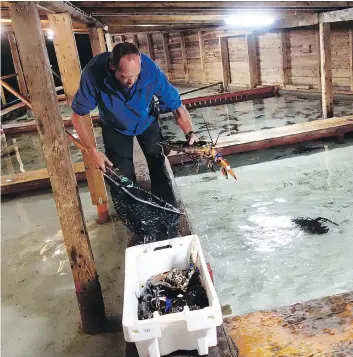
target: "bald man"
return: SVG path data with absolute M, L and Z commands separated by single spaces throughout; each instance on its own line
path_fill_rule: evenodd
M 169 83 L 165 75 L 153 60 L 140 52 L 135 45 L 126 42 L 116 45 L 111 53 L 107 52 L 95 56 L 83 70 L 80 85 L 72 103 L 72 122 L 81 141 L 89 147 L 89 155 L 95 166 L 105 172 L 105 165 L 111 165 L 119 169 L 120 173 L 135 182 L 136 178 L 133 163 L 133 137 L 136 136 L 148 163 L 151 181 L 151 189 L 153 193 L 169 202 L 173 202 L 173 194 L 170 179 L 165 168 L 165 159 L 158 144 L 163 139 L 154 104 L 154 95 L 158 98 L 162 109 L 166 109 L 172 111 L 177 122 L 191 145 L 198 140 L 192 129 L 192 125 L 189 113 L 182 104 L 177 89 Z M 98 106 L 106 155 L 96 150 L 90 141 L 81 117 L 87 114 Z

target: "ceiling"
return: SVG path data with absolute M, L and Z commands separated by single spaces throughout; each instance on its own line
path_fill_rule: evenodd
M 167 2 L 149 1 L 76 1 L 72 2 L 66 1 L 41 1 L 37 3 L 43 29 L 49 29 L 47 17 L 48 13 L 68 11 L 73 19 L 73 27 L 75 32 L 87 32 L 87 23 L 93 23 L 108 26 L 109 33 L 122 33 L 154 32 L 180 30 L 220 28 L 227 29 L 223 18 L 227 16 L 241 12 L 248 11 L 260 13 L 269 12 L 276 18 L 281 20 L 306 19 L 317 13 L 353 7 L 353 1 L 188 1 L 171 1 Z M 1 2 L 1 25 L 6 30 L 11 30 L 11 22 L 9 10 L 9 2 Z

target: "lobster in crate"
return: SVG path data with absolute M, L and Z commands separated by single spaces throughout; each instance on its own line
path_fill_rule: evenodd
M 218 164 L 221 168 L 221 172 L 228 180 L 228 174 L 237 179 L 235 172 L 232 169 L 229 163 L 223 156 L 220 152 L 216 150 L 216 146 L 219 137 L 222 132 L 220 132 L 215 143 L 213 141 L 207 126 L 208 133 L 212 142 L 203 141 L 199 141 L 193 144 L 194 145 L 189 145 L 188 141 L 164 141 L 160 143 L 164 153 L 168 153 L 171 151 L 175 151 L 184 155 L 195 161 L 195 162 L 190 171 L 195 167 L 197 172 L 199 171 L 199 168 L 202 163 L 206 162 L 207 166 L 211 171 L 216 172 L 214 168 L 214 163 Z

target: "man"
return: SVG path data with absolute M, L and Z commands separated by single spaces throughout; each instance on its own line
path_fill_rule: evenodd
M 190 146 L 198 140 L 192 129 L 190 115 L 181 102 L 179 94 L 175 87 L 170 84 L 161 69 L 148 57 L 140 52 L 136 46 L 127 42 L 116 45 L 111 53 L 107 52 L 95 56 L 83 70 L 79 89 L 74 98 L 72 105 L 72 121 L 78 135 L 82 142 L 89 147 L 89 155 L 95 166 L 105 172 L 105 164 L 112 165 L 123 175 L 135 182 L 136 178 L 133 163 L 133 137 L 136 136 L 148 163 L 151 181 L 151 189 L 153 193 L 173 203 L 173 194 L 170 179 L 165 168 L 165 158 L 160 147 L 157 143 L 163 141 L 161 130 L 155 110 L 153 96 L 157 97 L 163 109 L 168 109 L 172 111 L 177 123 L 183 131 Z M 98 106 L 102 129 L 103 140 L 107 157 L 102 153 L 98 152 L 90 141 L 80 117 L 87 114 L 96 107 Z

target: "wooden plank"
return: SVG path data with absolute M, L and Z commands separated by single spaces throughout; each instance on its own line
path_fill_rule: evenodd
M 344 117 L 318 120 L 305 123 L 295 124 L 288 126 L 256 131 L 248 133 L 240 133 L 235 135 L 231 135 L 227 137 L 219 138 L 217 148 L 221 150 L 222 154 L 226 155 L 257 150 L 261 150 L 282 145 L 286 145 L 334 136 L 339 138 L 345 133 L 353 131 L 353 115 Z M 173 152 L 167 157 L 172 164 L 180 164 L 182 160 L 186 162 L 191 160 Z
M 47 168 L 30 171 L 1 176 L 1 195 L 5 195 L 29 191 L 38 189 L 47 188 L 51 186 L 48 172 Z M 76 175 L 77 181 L 82 181 L 86 180 L 85 167 L 83 161 L 78 163 L 73 163 L 73 169 Z
M 166 69 L 169 81 L 170 80 L 172 79 L 171 63 L 170 58 L 170 53 L 168 43 L 168 33 L 163 33 L 162 35 L 163 51 L 166 64 Z
M 182 30 L 180 33 L 181 49 L 183 65 L 184 69 L 185 81 L 188 82 L 189 82 L 189 73 L 187 59 L 185 43 L 184 33 Z
M 200 56 L 200 60 L 202 76 L 202 82 L 205 83 L 207 82 L 207 76 L 205 68 L 205 49 L 204 44 L 203 33 L 202 31 L 198 31 L 197 33 L 198 37 L 199 50 Z
M 219 41 L 220 41 L 220 45 L 221 57 L 222 66 L 223 84 L 224 90 L 228 90 L 228 86 L 231 81 L 230 70 L 229 56 L 228 43 L 228 39 L 226 38 L 220 38 Z
M 256 43 L 256 39 L 255 35 L 248 35 L 246 36 L 247 46 L 247 51 L 249 70 L 249 88 L 254 88 L 258 83 L 259 85 L 259 79 L 257 65 L 257 56 Z
M 28 91 L 23 71 L 21 60 L 19 55 L 16 41 L 15 36 L 13 32 L 8 32 L 8 38 L 12 57 L 15 70 L 17 74 L 17 78 L 20 91 L 21 94 L 26 98 L 28 98 Z
M 106 52 L 106 48 L 104 38 L 103 30 L 100 28 L 92 27 L 88 27 L 88 31 L 92 50 L 93 57 L 101 53 Z
M 353 92 L 353 29 L 349 29 L 349 54 L 350 60 L 349 64 L 350 76 L 350 88 Z
M 79 87 L 81 75 L 81 68 L 70 16 L 69 14 L 48 14 L 50 25 L 55 34 L 53 41 L 62 81 L 65 93 L 68 99 L 69 106 L 71 105 L 73 98 Z M 93 205 L 107 204 L 108 198 L 104 181 L 101 171 L 95 168 L 92 164 L 87 154 L 83 154 L 84 161 L 86 169 L 86 174 L 92 202 Z M 81 118 L 84 122 L 86 127 L 86 131 L 90 137 L 91 142 L 94 147 L 97 147 L 90 115 L 86 115 Z M 106 217 L 108 217 L 108 207 L 106 207 Z
M 70 265 L 72 270 L 81 317 L 83 332 L 88 333 L 102 333 L 106 320 L 103 299 L 83 214 L 81 203 L 73 170 L 69 151 L 60 113 L 53 79 L 36 3 L 28 1 L 11 3 L 11 17 L 21 59 L 24 65 L 23 69 L 37 123 L 39 135 L 42 145 L 43 152 L 51 183 Z
M 333 117 L 333 103 L 332 80 L 331 50 L 330 28 L 330 24 L 326 23 L 319 23 L 320 42 L 321 76 L 322 100 L 322 109 L 324 118 L 328 118 Z
M 152 35 L 149 33 L 147 33 L 146 36 L 147 40 L 148 56 L 153 60 L 155 59 L 153 50 L 152 39 Z
M 280 43 L 281 63 L 280 67 L 281 75 L 281 82 L 282 86 L 286 85 L 286 84 L 290 83 L 289 74 L 290 69 L 289 71 L 288 57 L 289 43 L 289 38 L 288 33 L 287 31 L 284 31 L 280 32 Z
M 353 21 L 353 9 L 351 6 L 350 8 L 339 10 L 332 11 L 328 12 L 324 12 L 319 14 L 319 21 L 322 23 L 343 22 L 344 21 Z
M 307 26 L 316 25 L 318 24 L 318 14 L 297 14 L 299 15 L 295 15 L 281 18 L 276 21 L 271 27 L 275 29 L 291 28 Z
M 253 357 L 257 356 L 276 357 L 282 356 L 291 357 L 299 357 L 340 356 L 345 357 L 352 356 L 353 317 L 352 313 L 353 305 L 353 292 L 349 292 L 338 295 L 329 296 L 271 310 L 263 310 L 224 319 L 225 330 L 231 341 L 237 348 L 240 357 Z
M 111 38 L 111 35 L 108 33 L 107 33 L 103 36 L 105 36 L 106 46 L 107 44 L 107 49 L 110 53 L 113 49 L 113 46 Z
M 344 8 L 352 5 L 350 1 L 307 1 L 303 4 L 297 1 L 233 1 L 187 1 L 189 2 L 179 1 L 163 2 L 159 1 L 147 2 L 107 1 L 103 3 L 105 8 L 118 8 L 120 12 L 125 8 L 130 8 L 134 9 L 143 8 L 143 9 L 150 8 L 154 10 L 157 8 L 174 9 L 182 8 L 187 10 L 192 9 L 203 9 L 207 8 L 212 9 L 259 9 L 275 9 L 279 10 L 284 9 L 316 9 L 320 8 L 324 9 L 331 8 Z M 102 7 L 102 1 L 78 1 L 76 5 L 83 8 Z

